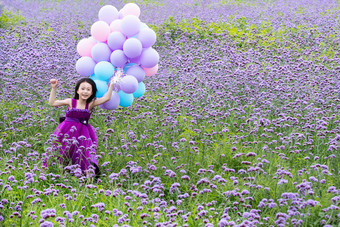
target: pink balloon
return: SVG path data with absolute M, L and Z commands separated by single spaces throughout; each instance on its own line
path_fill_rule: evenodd
M 98 15 L 99 20 L 104 21 L 108 24 L 109 24 L 113 21 L 118 18 L 118 11 L 114 6 L 110 5 L 105 5 L 99 10 Z
M 121 32 L 121 24 L 122 20 L 121 19 L 117 19 L 113 21 L 112 21 L 110 25 L 110 28 L 111 32 Z
M 96 43 L 100 42 L 97 40 L 92 36 L 91 36 L 87 39 L 89 39 L 95 43 Z
M 88 38 L 83 38 L 85 39 L 80 40 L 77 45 L 77 52 L 78 52 L 80 56 L 86 56 L 91 57 L 91 50 L 92 48 L 96 43 L 92 40 Z
M 129 3 L 125 5 L 122 10 L 122 13 L 124 17 L 128 15 L 133 15 L 137 17 L 141 16 L 140 15 L 140 8 L 134 3 Z
M 91 35 L 97 40 L 101 42 L 105 42 L 107 39 L 110 32 L 110 28 L 109 26 L 106 22 L 102 21 L 96 21 L 91 27 Z
M 151 76 L 155 75 L 158 71 L 158 63 L 157 65 L 151 68 L 146 68 L 142 66 L 143 70 L 144 69 L 146 77 L 147 76 Z

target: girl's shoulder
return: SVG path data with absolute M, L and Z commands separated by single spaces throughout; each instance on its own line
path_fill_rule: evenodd
M 71 110 L 72 106 L 73 98 L 67 98 L 66 100 L 65 98 L 65 103 L 67 103 L 67 105 Z
M 88 109 L 91 113 L 95 108 L 94 103 L 95 100 L 92 100 L 89 104 L 88 102 Z

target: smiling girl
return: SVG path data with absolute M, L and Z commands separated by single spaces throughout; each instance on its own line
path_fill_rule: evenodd
M 110 100 L 112 95 L 113 87 L 113 83 L 110 83 L 108 90 L 104 96 L 100 98 L 95 98 L 97 90 L 95 82 L 89 78 L 81 78 L 76 84 L 74 97 L 62 100 L 55 100 L 58 82 L 55 78 L 50 80 L 52 89 L 51 90 L 49 100 L 49 104 L 54 107 L 59 106 L 68 106 L 68 110 L 66 112 L 66 118 L 59 124 L 54 133 L 56 138 L 53 142 L 52 151 L 60 153 L 60 157 L 57 159 L 64 165 L 72 164 L 73 165 L 78 164 L 80 167 L 83 173 L 88 170 L 90 165 L 95 166 L 96 178 L 101 174 L 98 165 L 98 161 L 96 157 L 97 137 L 93 127 L 88 122 L 90 118 L 93 108 Z M 47 167 L 48 153 L 46 153 L 46 157 L 43 163 L 43 166 Z

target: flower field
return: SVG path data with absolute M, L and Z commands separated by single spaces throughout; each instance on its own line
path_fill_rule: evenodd
M 157 41 L 154 47 L 160 55 L 158 74 L 145 78 L 146 93 L 127 108 L 120 107 L 113 111 L 96 108 L 89 123 L 95 128 L 98 138 L 97 153 L 102 174 L 98 183 L 90 177 L 82 176 L 77 165 L 63 166 L 56 162 L 47 169 L 42 168 L 43 155 L 50 145 L 59 117 L 65 113 L 66 107 L 54 108 L 48 105 L 51 78 L 59 78 L 57 99 L 70 98 L 73 94 L 74 84 L 80 77 L 74 67 L 79 56 L 76 49 L 78 41 L 90 35 L 90 27 L 97 19 L 99 8 L 108 4 L 120 9 L 129 1 L 53 0 L 2 0 L 0 8 L 0 226 L 234 226 L 340 226 L 340 220 L 340 19 L 340 0 L 334 0 L 143 0 L 134 1 L 141 9 L 140 19 L 157 33 Z

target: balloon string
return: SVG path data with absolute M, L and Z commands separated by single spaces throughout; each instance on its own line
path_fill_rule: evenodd
M 117 92 L 118 92 L 119 88 L 118 89 L 121 80 L 124 75 L 124 72 L 122 68 L 118 68 L 116 72 L 114 74 L 110 81 L 110 83 L 114 83 L 115 87 L 114 85 L 114 91 Z

